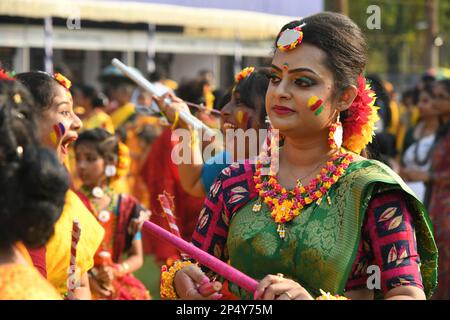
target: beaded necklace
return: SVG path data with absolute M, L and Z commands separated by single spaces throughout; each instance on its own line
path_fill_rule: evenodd
M 301 214 L 303 209 L 315 201 L 318 206 L 326 195 L 328 203 L 331 204 L 331 200 L 327 193 L 331 186 L 335 184 L 338 180 L 345 172 L 349 165 L 353 160 L 353 156 L 342 148 L 324 165 L 317 177 L 311 180 L 308 186 L 303 186 L 298 178 L 297 185 L 291 190 L 287 190 L 279 184 L 276 174 L 262 175 L 261 172 L 264 166 L 260 160 L 257 161 L 256 168 L 256 172 L 253 178 L 255 183 L 255 187 L 260 197 L 253 207 L 253 211 L 257 212 L 261 210 L 261 200 L 268 205 L 271 211 L 271 216 L 278 225 L 277 231 L 281 239 L 285 237 L 285 224 Z

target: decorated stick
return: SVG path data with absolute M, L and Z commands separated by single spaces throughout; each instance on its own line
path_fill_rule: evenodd
M 73 221 L 71 241 L 71 250 L 70 261 L 68 281 L 67 285 L 68 287 L 68 299 L 71 300 L 74 298 L 74 293 L 78 286 L 78 283 L 76 275 L 77 264 L 76 263 L 77 247 L 80 237 L 81 231 L 78 220 L 74 219 Z
M 124 74 L 136 83 L 145 90 L 153 94 L 153 95 L 160 96 L 164 93 L 133 69 L 127 66 L 120 61 L 116 58 L 112 59 L 112 64 L 117 68 Z M 180 111 L 179 114 L 180 118 L 186 123 L 197 129 L 201 129 L 205 130 L 206 134 L 210 136 L 214 135 L 213 131 L 201 121 L 191 114 L 184 111 Z M 170 103 L 170 100 L 166 102 Z
M 257 281 L 213 256 L 171 233 L 157 225 L 149 221 L 144 221 L 144 227 L 145 229 L 162 239 L 170 243 L 196 260 L 203 265 L 232 282 L 236 284 L 253 295 L 258 285 Z
M 170 228 L 170 230 L 176 237 L 182 238 L 178 227 L 176 223 L 176 220 L 173 212 L 174 210 L 173 196 L 172 196 L 164 190 L 163 194 L 158 195 L 158 199 L 160 203 Z M 202 285 L 198 288 L 200 293 L 205 296 L 212 294 L 219 291 L 222 287 L 219 282 L 211 282 Z M 184 259 L 188 259 L 189 257 L 185 252 L 179 252 Z
M 163 210 L 163 212 L 168 222 L 171 232 L 175 235 L 181 238 L 181 235 L 178 227 L 176 223 L 176 219 L 173 212 L 174 206 L 173 207 L 173 202 L 170 195 L 165 190 L 164 193 L 157 196 Z
M 158 199 L 160 203 L 163 210 L 163 212 L 166 218 L 169 225 L 170 231 L 176 236 L 180 238 L 182 238 L 178 227 L 176 222 L 176 218 L 173 212 L 174 211 L 174 207 L 173 198 L 170 194 L 165 191 L 164 190 L 163 194 L 158 195 Z M 189 256 L 183 252 L 180 251 L 180 253 L 183 258 L 187 258 Z
M 204 106 L 185 101 L 185 102 L 189 107 L 193 107 L 203 111 L 207 111 L 209 113 L 214 114 L 218 116 L 222 115 L 220 114 L 222 113 L 218 110 L 214 109 L 209 109 Z

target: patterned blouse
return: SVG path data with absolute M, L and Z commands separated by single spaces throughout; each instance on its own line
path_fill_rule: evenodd
M 412 216 L 408 209 L 404 194 L 400 191 L 378 194 L 371 198 L 362 228 L 362 235 L 356 258 L 346 285 L 346 291 L 366 287 L 367 280 L 374 271 L 367 273 L 368 266 L 377 265 L 380 269 L 381 292 L 384 294 L 394 287 L 409 285 L 423 289 L 420 271 L 420 258 L 417 251 L 414 226 Z M 212 186 L 199 217 L 198 223 L 192 238 L 192 243 L 198 247 L 224 261 L 229 261 L 228 252 L 226 246 L 229 226 L 229 222 L 236 213 L 252 199 L 258 196 L 253 180 L 254 166 L 246 164 L 247 165 L 232 164 L 221 172 Z M 231 189 L 235 190 L 240 189 L 246 192 L 231 192 Z

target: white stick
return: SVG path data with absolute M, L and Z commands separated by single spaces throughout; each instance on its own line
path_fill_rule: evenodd
M 165 93 L 160 90 L 141 75 L 135 70 L 122 63 L 119 59 L 115 58 L 112 61 L 112 65 L 117 68 L 124 74 L 145 90 L 156 96 L 160 97 Z M 210 136 L 214 136 L 214 132 L 206 125 L 201 121 L 191 114 L 184 111 L 180 111 L 179 115 L 182 120 L 196 129 L 201 129 L 205 130 L 206 134 Z M 166 99 L 165 102 L 170 104 L 171 100 L 170 99 Z

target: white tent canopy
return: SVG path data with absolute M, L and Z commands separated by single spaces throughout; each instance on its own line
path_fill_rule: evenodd
M 273 38 L 284 24 L 296 18 L 248 11 L 200 8 L 140 2 L 103 0 L 99 1 L 77 0 L 1 0 L 0 5 L 0 14 L 4 15 L 37 18 L 43 18 L 49 16 L 71 19 L 78 17 L 82 20 L 105 21 L 113 21 L 125 23 L 150 23 L 158 25 L 177 25 L 185 27 L 185 33 L 192 35 L 219 38 L 235 38 L 256 40 Z

